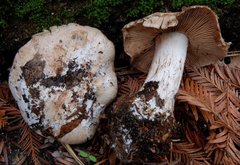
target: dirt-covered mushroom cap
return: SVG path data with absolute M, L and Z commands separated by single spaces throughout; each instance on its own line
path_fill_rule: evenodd
M 188 8 L 184 8 L 181 12 L 166 13 L 162 13 L 158 12 L 141 19 L 131 22 L 123 27 L 124 48 L 126 53 L 130 56 L 132 61 L 132 65 L 138 69 L 144 72 L 148 72 L 150 66 L 153 58 L 155 46 L 155 38 L 163 33 L 172 32 L 176 31 L 185 34 L 189 40 L 188 45 L 186 64 L 193 66 L 204 66 L 213 63 L 217 62 L 219 60 L 224 58 L 229 47 L 230 43 L 225 43 L 221 35 L 218 20 L 216 14 L 209 8 L 205 6 L 193 6 Z
M 35 130 L 46 136 L 50 136 L 54 137 L 62 142 L 72 144 L 82 143 L 93 137 L 99 122 L 100 114 L 109 103 L 115 98 L 117 91 L 117 82 L 114 70 L 114 57 L 115 53 L 114 46 L 98 29 L 86 26 L 81 26 L 73 23 L 67 25 L 50 27 L 50 30 L 34 35 L 31 40 L 20 49 L 16 55 L 10 72 L 9 81 L 9 85 L 12 93 L 18 105 L 22 115 L 26 122 Z

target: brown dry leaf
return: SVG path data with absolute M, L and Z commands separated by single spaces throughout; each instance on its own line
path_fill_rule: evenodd
M 141 87 L 144 82 L 144 81 L 146 77 L 145 75 L 137 75 L 133 77 L 128 76 L 124 78 L 126 79 L 123 81 L 119 81 L 119 85 L 118 94 L 120 96 L 126 95 L 130 96 L 136 93 L 137 93 L 137 92 Z
M 14 122 L 12 121 L 17 120 L 21 118 L 21 115 L 19 110 L 13 105 L 8 101 L 10 101 L 12 96 L 10 94 L 8 88 L 4 87 L 6 86 L 3 87 L 3 85 L 0 85 L 0 129 L 7 127 L 5 126 L 11 127 L 11 124 L 8 122 Z
M 186 165 L 196 164 L 197 165 L 203 165 L 210 164 L 210 158 L 207 158 L 207 156 L 204 152 L 203 148 L 199 147 L 198 147 L 193 143 L 186 142 L 182 142 L 180 143 L 174 143 L 173 148 L 174 156 L 176 157 L 180 157 L 181 159 L 181 163 L 185 164 Z
M 21 148 L 26 155 L 31 157 L 32 160 L 34 164 L 35 165 L 41 164 L 40 163 L 38 156 L 40 151 L 39 150 L 40 146 L 43 144 L 42 139 L 42 137 L 36 133 L 31 129 L 30 128 L 24 120 L 22 119 L 20 123 L 21 127 L 21 132 L 20 139 L 18 143 L 21 147 Z
M 214 66 L 210 66 L 197 69 L 190 69 L 187 71 L 187 75 L 184 79 L 180 89 L 179 90 L 177 98 L 180 102 L 185 102 L 191 105 L 189 107 L 195 106 L 199 108 L 202 115 L 207 122 L 210 130 L 209 132 L 208 143 L 205 145 L 204 150 L 207 154 L 207 158 L 214 157 L 214 165 L 221 163 L 225 165 L 233 164 L 238 164 L 240 161 L 240 124 L 239 120 L 240 116 L 240 99 L 239 94 L 240 88 L 240 73 L 239 69 L 235 68 L 231 68 L 221 63 L 219 63 Z M 195 109 L 191 108 L 195 114 Z
M 5 110 L 1 110 L 0 108 L 0 129 L 1 129 L 7 125 L 7 123 L 8 125 L 7 118 L 5 115 L 6 111 Z
M 5 83 L 1 83 L 0 86 L 0 98 L 4 100 L 9 103 L 12 99 L 11 93 L 8 86 L 7 82 L 3 82 Z
M 212 112 L 213 107 L 211 103 L 212 102 L 214 102 L 213 99 L 214 98 L 210 93 L 203 89 L 198 89 L 203 87 L 191 79 L 189 78 L 188 78 L 183 82 L 184 86 L 181 86 L 181 87 L 178 92 L 177 98 L 179 102 L 186 102 L 192 105 L 199 107 L 201 110 L 209 112 Z M 201 94 L 196 92 L 197 91 L 202 91 L 202 93 Z
M 240 69 L 235 67 L 229 67 L 225 64 L 223 63 L 219 63 L 215 65 L 214 68 L 216 72 L 222 79 L 227 80 L 229 79 L 234 86 L 240 88 Z
M 74 159 L 69 158 L 65 157 L 55 157 L 55 161 L 56 165 L 77 165 L 74 160 Z
M 191 109 L 193 114 L 196 121 L 198 121 L 199 115 L 198 117 L 198 112 L 196 106 L 190 105 L 190 109 Z
M 0 139 L 0 163 L 7 163 L 6 160 L 6 156 L 8 155 L 5 155 L 4 151 L 6 147 L 5 145 L 5 141 L 2 139 Z
M 76 154 L 73 150 L 71 146 L 68 144 L 66 144 L 62 143 L 62 144 L 67 151 L 68 151 L 69 155 L 71 155 L 71 156 L 77 163 L 77 164 L 81 165 L 85 165 L 84 164 Z
M 224 90 L 223 80 L 218 77 L 216 73 L 215 73 L 213 68 L 211 67 L 203 67 L 199 69 L 193 68 L 190 69 L 189 67 L 187 70 L 187 75 L 192 78 L 191 79 L 195 81 L 199 84 L 200 84 L 208 89 L 208 91 L 215 95 L 217 95 L 222 91 Z
M 108 160 L 109 158 L 109 164 L 111 165 L 115 165 L 116 163 L 116 158 L 117 160 L 116 156 L 117 157 L 115 152 L 112 152 L 109 157 Z

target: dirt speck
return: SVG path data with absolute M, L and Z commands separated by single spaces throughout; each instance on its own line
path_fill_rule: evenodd
M 57 137 L 57 138 L 61 138 L 62 137 L 73 130 L 75 128 L 80 124 L 82 120 L 80 118 L 82 117 L 78 116 L 80 117 L 78 118 L 77 118 L 66 124 L 61 127 L 60 133 Z
M 143 100 L 148 101 L 152 99 L 153 98 L 157 99 L 156 100 L 156 104 L 161 108 L 165 105 L 165 100 L 160 98 L 159 93 L 158 95 L 157 90 L 159 87 L 159 82 L 157 81 L 151 81 L 146 83 L 145 83 L 143 87 L 143 90 L 142 90 L 137 93 L 137 97 L 141 97 Z
M 41 56 L 40 54 L 36 54 L 32 60 L 28 61 L 25 65 L 21 67 L 23 74 L 23 76 L 26 82 L 27 86 L 30 86 L 40 80 L 40 79 L 44 78 L 44 74 L 43 72 L 45 65 L 45 61 L 43 61 L 41 60 Z

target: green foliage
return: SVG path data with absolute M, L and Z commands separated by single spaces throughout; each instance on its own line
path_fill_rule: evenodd
M 8 23 L 7 22 L 7 17 L 11 16 L 11 10 L 12 2 L 9 1 L 11 0 L 0 0 L 0 29 L 2 29 L 6 27 L 7 27 Z
M 114 17 L 119 20 L 125 21 L 130 19 L 131 18 L 135 18 L 145 16 L 155 11 L 159 11 L 162 8 L 163 4 L 163 0 L 135 0 L 130 2 L 130 4 L 128 0 L 88 0 L 85 7 L 83 11 L 90 22 L 96 26 L 100 26 L 104 24 L 109 23 L 113 20 L 115 20 L 111 18 Z
M 19 1 L 15 7 L 15 15 L 21 19 L 25 20 L 29 20 L 35 23 L 39 26 L 39 29 L 46 28 L 52 25 L 52 24 L 56 24 L 57 25 L 61 23 L 58 18 L 52 16 L 50 12 L 46 9 L 47 1 L 45 0 L 26 0 L 22 1 Z
M 27 16 L 31 16 L 29 17 L 32 18 L 39 17 L 41 14 L 47 12 L 45 11 L 45 7 L 46 1 L 44 0 L 28 0 L 30 1 L 25 0 L 23 1 L 19 1 L 15 7 L 16 7 L 15 9 L 15 13 L 18 17 L 23 18 Z M 35 16 L 36 15 L 38 16 Z
M 64 23 L 68 23 L 75 20 L 72 19 L 75 13 L 75 12 L 72 11 L 66 8 L 64 8 L 58 13 L 57 14 L 50 10 L 50 4 L 49 6 L 50 0 L 25 0 L 23 1 L 19 1 L 18 3 L 15 7 L 15 15 L 20 18 L 24 20 L 28 19 L 29 20 L 35 23 L 39 26 L 39 30 L 43 28 L 47 28 L 54 25 L 59 25 Z
M 124 23 L 150 14 L 154 12 L 160 11 L 164 11 L 166 8 L 170 9 L 179 10 L 183 6 L 187 6 L 199 4 L 200 5 L 202 4 L 207 5 L 219 12 L 219 13 L 226 8 L 231 6 L 238 0 L 172 0 L 167 2 L 166 0 L 135 0 L 131 1 L 127 0 L 86 0 L 83 2 L 78 2 L 78 11 L 73 10 L 68 6 L 75 1 L 68 2 L 63 8 L 57 10 L 58 13 L 55 13 L 51 7 L 54 1 L 50 0 L 18 0 L 14 1 L 8 0 L 0 0 L 0 28 L 5 28 L 8 24 L 9 16 L 13 17 L 14 16 L 21 19 L 23 22 L 30 21 L 38 26 L 38 29 L 47 28 L 53 25 L 58 25 L 71 22 L 76 22 L 75 16 L 78 14 L 78 16 L 85 20 L 86 23 L 94 26 L 106 28 L 109 24 L 115 24 L 115 22 L 120 22 Z M 55 4 L 60 2 L 56 0 Z
M 7 25 L 6 21 L 2 18 L 0 18 L 0 29 L 1 29 L 7 26 Z
M 185 6 L 198 5 L 206 5 L 212 8 L 220 15 L 226 9 L 232 6 L 238 0 L 172 0 L 168 1 L 164 0 L 131 0 L 133 1 L 125 0 L 86 0 L 84 8 L 81 12 L 87 19 L 91 24 L 95 26 L 100 27 L 107 24 L 112 24 L 112 23 L 120 20 L 124 22 L 142 17 L 158 11 L 165 11 L 165 8 L 168 8 L 170 10 L 177 10 L 179 11 L 181 7 Z
M 226 8 L 230 7 L 238 0 L 172 0 L 172 6 L 173 8 L 178 10 L 183 6 L 200 5 L 205 5 L 209 6 L 209 7 L 214 9 L 219 14 L 221 14 L 223 9 Z
M 96 157 L 85 152 L 81 150 L 79 153 L 80 156 L 87 159 L 89 161 L 96 163 L 97 162 L 97 158 Z
M 76 15 L 76 11 L 69 9 L 66 7 L 64 7 L 64 8 L 61 12 L 59 17 L 61 18 L 62 22 L 66 23 L 73 22 L 75 21 L 74 16 Z
M 138 0 L 140 1 L 136 1 L 136 3 L 133 8 L 129 9 L 127 15 L 129 17 L 138 17 L 140 15 L 148 15 L 154 12 L 154 10 L 159 9 L 163 6 L 163 1 L 159 0 Z
M 113 9 L 118 6 L 122 5 L 123 1 L 124 0 L 92 0 L 94 1 L 89 1 L 85 7 L 86 14 L 85 15 L 88 19 L 92 20 L 93 24 L 98 25 L 102 25 L 100 24 L 106 23 L 110 16 Z

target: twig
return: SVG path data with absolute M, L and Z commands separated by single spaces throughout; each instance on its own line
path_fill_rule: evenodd
M 84 163 L 80 160 L 72 149 L 70 145 L 69 144 L 61 143 L 68 152 L 74 159 L 79 165 L 84 165 Z
M 173 159 L 173 151 L 172 153 L 173 149 L 173 142 L 170 142 L 170 147 L 171 145 L 170 152 L 170 163 L 172 163 Z
M 240 51 L 231 51 L 227 53 L 226 57 L 236 56 L 240 56 Z

